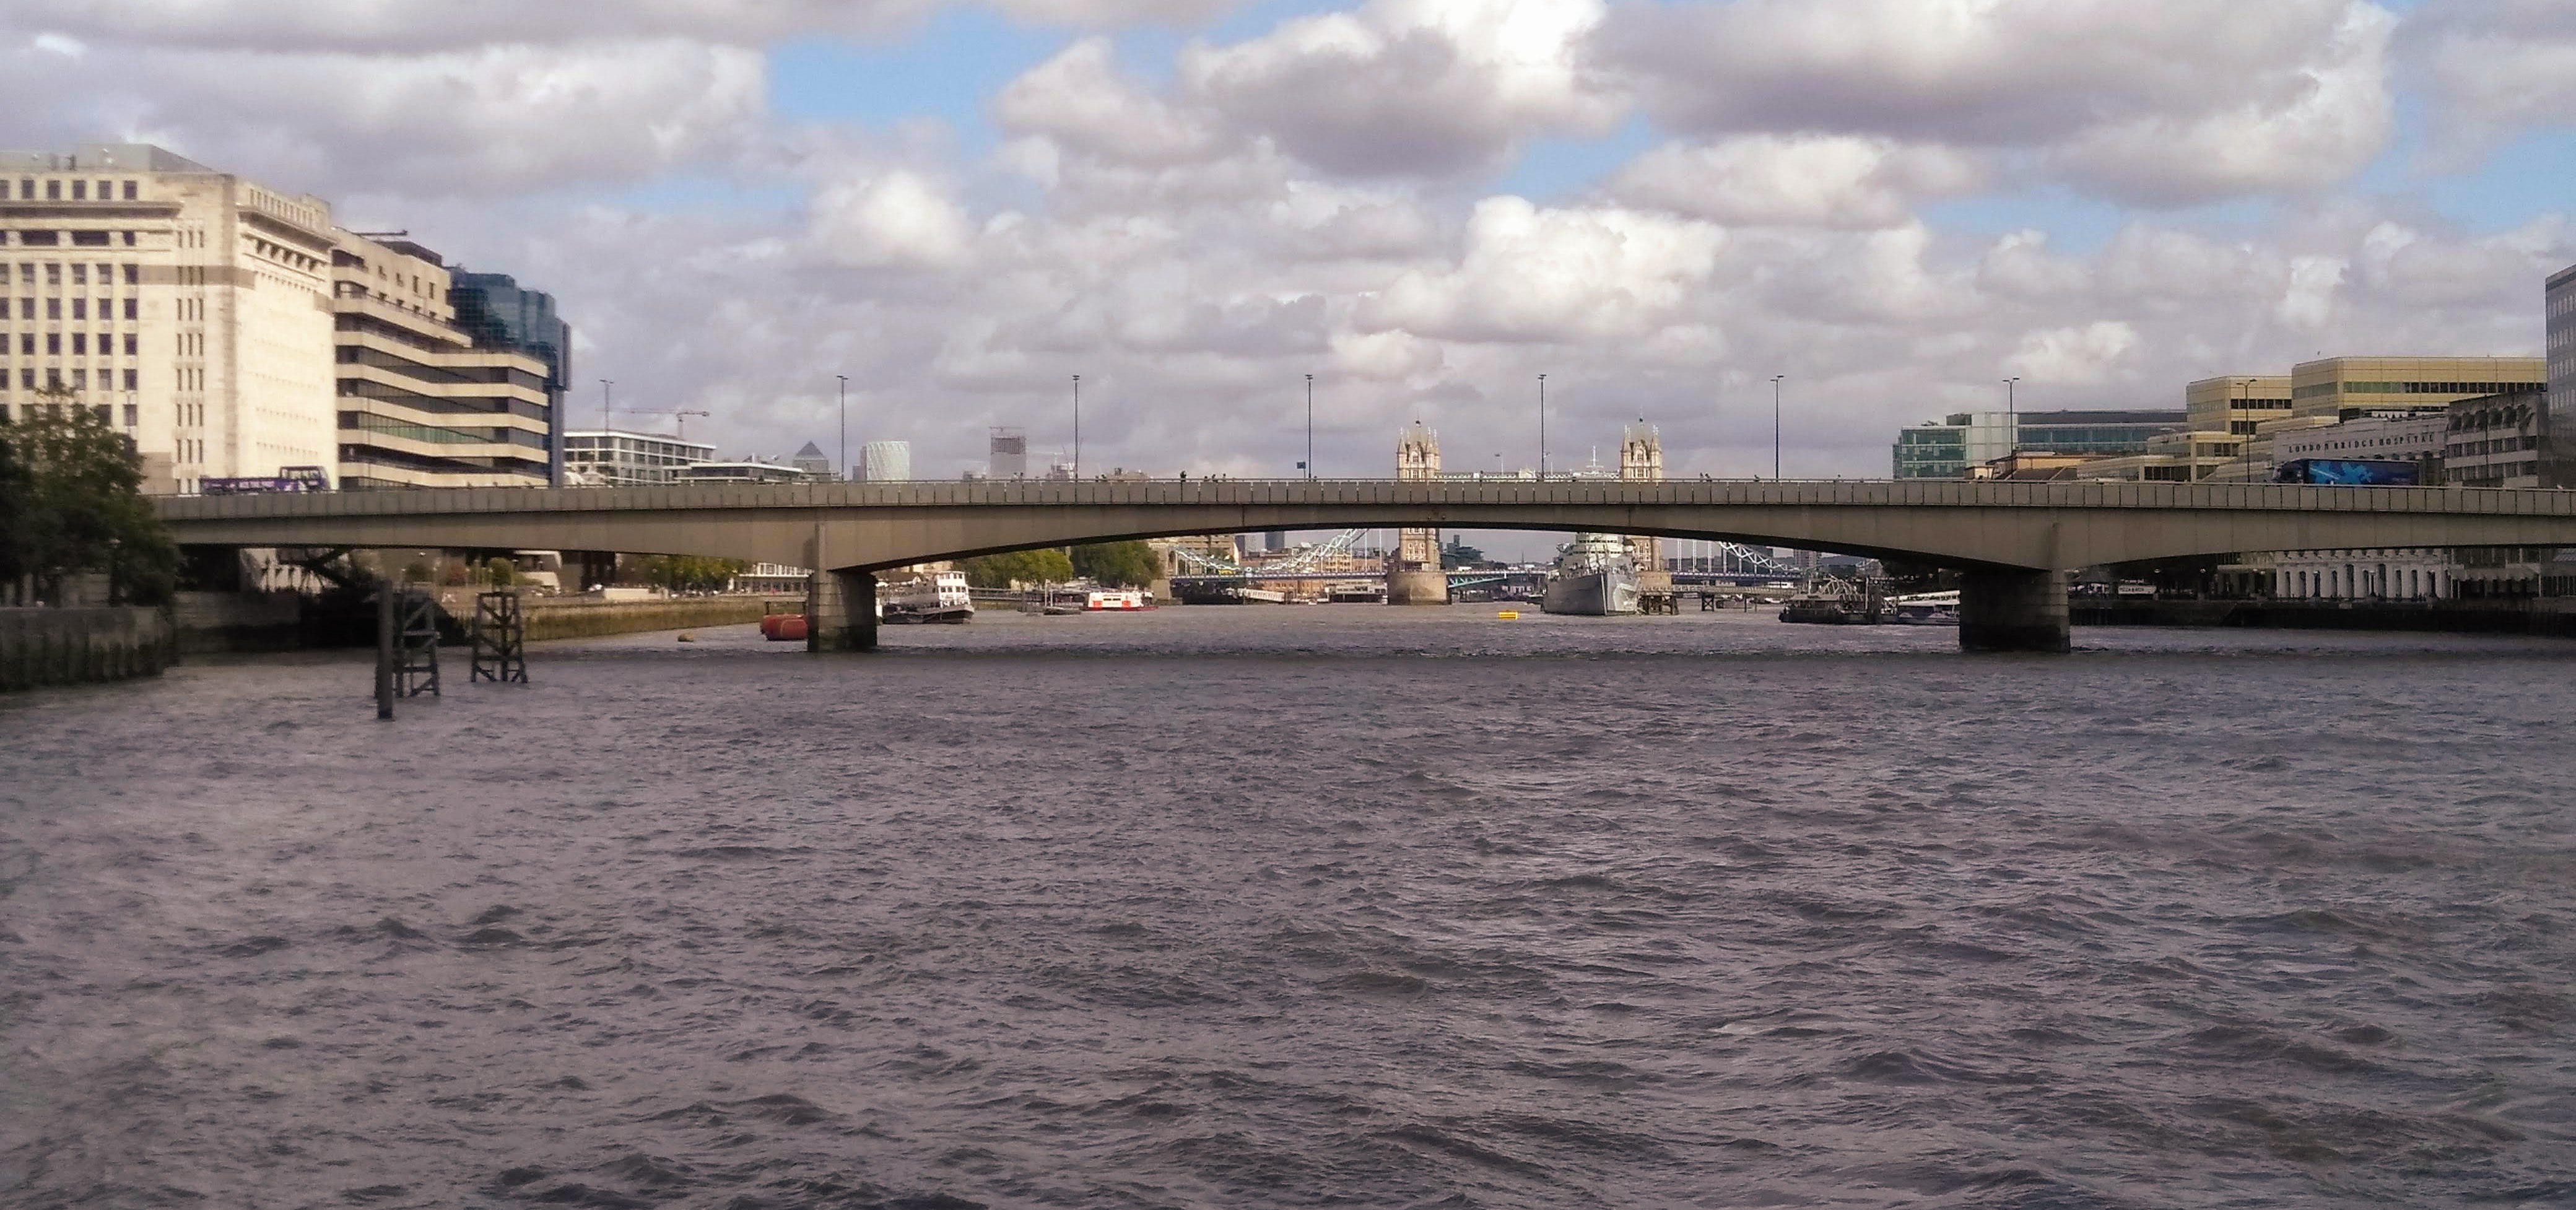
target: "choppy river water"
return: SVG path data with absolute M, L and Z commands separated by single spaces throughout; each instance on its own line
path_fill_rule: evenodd
M 2080 630 L 2072 657 L 1959 657 L 1944 630 L 1787 628 L 1746 614 L 1610 621 L 1359 607 L 1197 609 L 888 631 L 881 655 L 811 659 L 736 629 L 535 646 L 530 687 L 450 686 L 378 724 L 359 653 L 191 663 L 156 681 L 0 699 L 0 1204 L 15 1207 L 2307 1206 L 2576 1204 L 2576 644 L 2440 637 Z

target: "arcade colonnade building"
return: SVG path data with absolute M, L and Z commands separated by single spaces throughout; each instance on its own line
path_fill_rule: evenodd
M 196 492 L 210 479 L 275 477 L 284 466 L 322 466 L 342 487 L 545 485 L 554 482 L 566 328 L 552 320 L 552 299 L 495 275 L 475 275 L 461 286 L 436 254 L 406 240 L 370 237 L 338 227 L 324 199 L 284 193 L 149 144 L 89 144 L 67 151 L 0 151 L 0 421 L 26 418 L 39 408 L 88 407 L 136 443 L 152 493 Z M 493 315 L 547 317 L 525 333 L 534 348 Z M 509 283 L 512 299 L 484 299 L 497 283 Z M 473 311 L 474 331 L 458 323 L 458 303 Z

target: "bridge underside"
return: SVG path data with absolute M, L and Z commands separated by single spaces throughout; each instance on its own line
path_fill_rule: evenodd
M 2576 502 L 2566 493 L 2447 489 L 2341 489 L 2275 485 L 1585 482 L 1500 484 L 1296 481 L 1291 483 L 834 485 L 785 488 L 431 491 L 177 500 L 163 507 L 178 542 L 215 545 L 563 549 L 728 557 L 859 574 L 934 560 L 1088 542 L 1212 533 L 1424 527 L 1639 534 L 1849 552 L 1971 571 L 1962 616 L 1992 623 L 1963 629 L 1963 645 L 2011 649 L 2064 648 L 2064 596 L 2037 586 L 2069 568 L 2146 559 L 2275 550 L 2576 545 Z

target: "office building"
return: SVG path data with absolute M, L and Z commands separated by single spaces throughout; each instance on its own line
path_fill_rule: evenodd
M 2568 435 L 2569 442 L 2544 439 L 2538 476 L 2546 487 L 2576 487 L 2576 265 L 2548 277 L 2544 293 L 2544 347 L 2549 406 L 2546 432 Z
M 344 490 L 438 487 L 552 486 L 556 481 L 557 390 L 550 390 L 550 370 L 536 355 L 497 345 L 480 345 L 456 320 L 449 273 L 438 253 L 406 240 L 373 238 L 335 229 L 330 265 L 335 372 L 338 486 Z
M 2020 451 L 2107 457 L 2144 452 L 2150 437 L 2184 430 L 2187 418 L 2184 412 L 2141 410 L 2077 410 L 2029 413 L 1985 412 L 1951 414 L 1943 420 L 1900 430 L 1893 449 L 1894 475 L 1900 479 L 1964 479 L 1972 466 L 1982 466 Z
M 2190 382 L 2185 389 L 2187 422 L 2191 431 L 2249 436 L 2255 433 L 2257 422 L 2289 417 L 2292 413 L 2292 382 L 2288 376 L 2232 375 Z
M 146 144 L 91 144 L 63 152 L 0 152 L 0 421 L 38 407 L 89 406 L 136 443 L 149 492 L 196 492 L 208 479 L 273 479 L 286 467 L 317 467 L 339 487 L 550 483 L 556 411 L 544 388 L 545 366 L 502 349 L 481 350 L 450 309 L 451 278 L 434 253 L 401 241 L 372 239 L 340 229 L 323 199 L 285 194 Z
M 1016 427 L 994 427 L 989 430 L 987 475 L 993 479 L 1018 479 L 1027 477 L 1027 445 L 1024 433 Z
M 834 478 L 833 461 L 812 441 L 808 441 L 790 458 L 791 466 L 814 480 L 829 480 Z
M 912 478 L 911 455 L 908 441 L 879 440 L 863 443 L 859 469 L 861 478 L 868 481 L 907 481 Z
M 2415 462 L 2420 466 L 2420 482 L 2437 482 L 2453 417 L 2446 413 L 2368 415 L 2333 425 L 2281 432 L 2272 439 L 2272 459 L 2275 465 L 2305 459 L 2350 459 Z
M 2397 412 L 2440 413 L 2457 400 L 2542 386 L 2546 381 L 2545 362 L 2538 358 L 2490 357 L 2337 357 L 2297 364 L 2291 374 L 2292 418 L 2339 422 L 2367 415 Z
M 283 466 L 329 466 L 335 461 L 330 268 L 335 237 L 328 205 L 317 198 L 290 196 L 145 144 L 94 144 L 63 152 L 0 152 L 0 270 L 7 278 L 0 410 L 13 419 L 32 407 L 93 407 L 137 444 L 150 491 L 193 490 L 204 478 L 273 477 Z
M 698 461 L 676 468 L 671 481 L 680 484 L 762 484 L 824 482 L 832 478 L 828 466 L 811 470 L 792 464 L 755 459 Z
M 574 430 L 566 434 L 567 483 L 577 486 L 649 486 L 676 482 L 681 468 L 713 460 L 715 446 L 661 434 L 648 434 L 623 430 Z
M 553 295 L 523 288 L 509 274 L 468 272 L 460 266 L 450 273 L 450 296 L 457 326 L 466 332 L 478 349 L 511 351 L 531 355 L 545 365 L 549 416 L 550 481 L 561 486 L 564 472 L 564 434 L 567 427 L 566 398 L 572 371 L 571 329 L 558 315 Z
M 2471 487 L 2543 487 L 2541 461 L 2551 418 L 2548 392 L 2538 387 L 2527 390 L 2461 400 L 2451 405 L 2444 416 L 2432 418 L 2440 425 L 2442 482 Z

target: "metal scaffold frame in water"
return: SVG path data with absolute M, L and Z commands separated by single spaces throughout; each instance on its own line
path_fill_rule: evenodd
M 525 626 L 520 593 L 512 591 L 490 591 L 477 594 L 476 612 L 471 630 L 472 652 L 469 680 L 489 680 L 499 683 L 528 683 L 523 639 Z
M 397 590 L 394 658 L 392 667 L 395 696 L 410 697 L 425 694 L 441 696 L 436 600 L 432 593 L 405 588 Z

